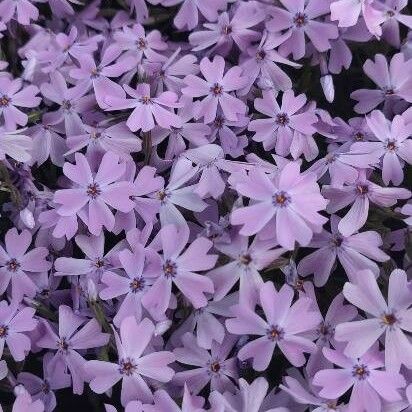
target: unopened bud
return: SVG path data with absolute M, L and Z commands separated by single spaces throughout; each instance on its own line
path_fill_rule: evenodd
M 32 213 L 28 208 L 24 208 L 24 209 L 20 211 L 20 218 L 24 224 L 27 228 L 32 229 L 35 227 L 35 221 L 34 217 Z
M 334 101 L 335 91 L 334 87 L 333 78 L 330 74 L 323 76 L 320 78 L 320 82 L 326 99 L 330 104 Z

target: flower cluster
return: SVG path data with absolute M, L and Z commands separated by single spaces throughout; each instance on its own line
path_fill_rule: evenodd
M 408 0 L 117 0 L 0 0 L 0 313 L 0 411 L 39 412 L 94 410 L 113 412 L 391 412 L 412 411 L 412 18 Z

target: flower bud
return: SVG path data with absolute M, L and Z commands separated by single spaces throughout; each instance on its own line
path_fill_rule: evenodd
M 323 76 L 320 78 L 320 82 L 326 99 L 330 104 L 334 101 L 335 91 L 334 87 L 333 78 L 330 74 Z

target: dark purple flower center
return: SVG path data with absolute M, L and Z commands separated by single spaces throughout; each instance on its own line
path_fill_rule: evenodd
M 94 266 L 99 269 L 105 267 L 105 263 L 106 264 L 104 259 L 99 257 L 95 259 Z
M 163 271 L 166 278 L 172 278 L 176 276 L 177 272 L 177 265 L 169 259 L 167 259 L 163 266 Z
M 216 128 L 220 129 L 224 125 L 225 121 L 223 117 L 221 116 L 217 116 L 214 121 L 214 124 Z
M 265 59 L 266 55 L 266 52 L 263 50 L 261 49 L 256 52 L 256 59 L 257 61 L 261 61 Z
M 356 189 L 357 191 L 360 195 L 364 195 L 368 193 L 369 192 L 369 188 L 368 185 L 357 185 Z
M 284 333 L 283 329 L 276 325 L 275 326 L 271 326 L 267 331 L 267 336 L 269 340 L 274 341 L 282 340 Z
M 0 106 L 3 107 L 7 107 L 9 104 L 11 100 L 7 95 L 4 95 L 0 97 Z
M 337 234 L 336 234 L 332 237 L 331 241 L 332 243 L 335 247 L 339 247 L 341 246 L 343 241 L 343 237 L 341 235 Z
M 143 104 L 146 105 L 152 104 L 152 101 L 150 96 L 142 96 L 139 101 Z
M 354 140 L 357 141 L 364 141 L 365 135 L 360 131 L 359 131 L 354 134 Z
M 134 278 L 130 284 L 130 286 L 129 284 L 132 293 L 136 293 L 143 290 L 145 285 L 145 280 L 142 278 Z
M 69 346 L 67 341 L 64 337 L 60 339 L 60 340 L 56 342 L 57 347 L 59 351 L 65 352 L 67 351 Z
M 211 372 L 215 373 L 219 373 L 220 369 L 221 371 L 221 366 L 219 362 L 218 361 L 214 361 L 210 363 L 210 368 Z
M 90 134 L 90 138 L 93 140 L 98 140 L 101 136 L 102 135 L 101 132 L 97 131 L 98 130 L 93 130 Z
M 99 67 L 95 67 L 97 68 L 92 69 L 91 74 L 91 78 L 96 78 L 100 76 L 101 68 Z
M 247 266 L 248 265 L 251 263 L 252 259 L 250 255 L 251 254 L 242 254 L 244 255 L 240 255 L 239 260 L 241 263 Z
M 289 118 L 287 114 L 285 113 L 280 113 L 276 115 L 276 124 L 281 125 L 279 126 L 284 126 L 288 124 L 289 122 Z
M 328 340 L 333 337 L 334 333 L 334 329 L 330 324 L 323 322 L 322 322 L 319 327 L 317 331 L 321 338 L 321 339 Z
M 158 199 L 162 202 L 164 202 L 167 197 L 168 197 L 168 193 L 166 191 L 162 190 L 160 190 L 157 194 Z
M 101 191 L 98 184 L 97 183 L 93 183 L 89 185 L 88 185 L 86 193 L 87 193 L 87 195 L 93 199 L 96 199 L 101 193 Z
M 392 151 L 392 152 L 396 150 L 397 148 L 396 143 L 394 141 L 390 141 L 388 140 L 386 144 L 386 148 L 388 151 Z
M 0 328 L 0 338 L 5 338 L 7 336 L 8 332 L 8 326 L 4 325 L 1 325 Z
M 136 44 L 139 50 L 143 50 L 147 48 L 147 41 L 143 38 L 139 38 L 136 42 Z
M 215 96 L 221 96 L 223 92 L 223 88 L 220 84 L 216 83 L 210 88 L 210 92 Z
M 49 382 L 46 380 L 45 379 L 41 388 L 41 390 L 44 394 L 48 394 L 50 391 L 51 390 Z
M 66 110 L 69 111 L 72 107 L 72 103 L 68 100 L 63 100 L 61 106 L 64 109 L 62 110 Z
M 285 192 L 284 191 L 280 191 L 273 196 L 273 202 L 275 206 L 285 207 L 286 206 L 290 203 L 290 199 L 289 195 Z
M 226 35 L 230 35 L 228 34 L 232 33 L 232 27 L 229 25 L 225 25 L 222 29 L 222 34 Z
M 395 93 L 393 88 L 389 87 L 385 88 L 384 87 L 383 91 L 386 97 L 387 96 L 391 96 L 395 94 L 393 93 Z
M 296 13 L 293 19 L 293 23 L 294 23 L 296 27 L 301 27 L 303 26 L 307 23 L 308 19 L 306 14 L 301 12 L 297 12 L 299 13 Z
M 14 258 L 13 258 L 7 262 L 6 265 L 8 271 L 12 272 L 16 272 L 20 267 L 21 266 L 19 262 Z
M 366 365 L 363 364 L 359 365 L 360 364 L 353 366 L 352 376 L 356 377 L 359 380 L 364 380 L 368 377 L 370 373 Z
M 132 359 L 128 358 L 124 359 L 121 359 L 119 363 L 119 370 L 120 374 L 128 376 L 131 376 L 136 371 L 137 367 L 137 366 L 133 361 Z
M 388 10 L 386 13 L 386 15 L 390 18 L 394 16 L 395 14 L 396 13 L 392 10 Z
M 385 326 L 391 326 L 395 324 L 398 320 L 394 313 L 387 313 L 389 314 L 384 314 L 382 317 L 382 321 Z

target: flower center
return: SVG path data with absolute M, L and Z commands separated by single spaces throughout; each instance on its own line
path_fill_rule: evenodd
M 223 127 L 224 123 L 224 118 L 221 116 L 217 116 L 214 121 L 214 123 L 215 127 L 219 129 Z
M 386 148 L 387 150 L 392 152 L 396 150 L 397 148 L 396 143 L 394 141 L 390 141 L 388 140 L 386 144 Z
M 67 340 L 66 342 L 66 338 L 61 338 L 56 344 L 59 351 L 65 352 L 67 351 L 69 346 Z
M 21 266 L 19 262 L 14 258 L 13 258 L 7 262 L 6 265 L 8 271 L 12 272 L 16 272 L 20 267 Z
M 222 29 L 222 34 L 226 35 L 230 35 L 228 34 L 232 33 L 232 27 L 229 25 L 225 25 Z
M 95 267 L 99 269 L 104 267 L 105 265 L 105 263 L 104 259 L 99 257 L 98 259 L 97 257 L 94 263 Z
M 266 55 L 266 52 L 265 51 L 261 49 L 262 50 L 258 50 L 256 54 L 256 59 L 257 61 L 261 61 L 265 59 Z
M 240 255 L 239 260 L 242 264 L 246 265 L 246 266 L 250 264 L 252 260 L 251 256 L 248 254 L 243 254 L 245 255 Z
M 166 278 L 172 278 L 176 276 L 177 272 L 177 265 L 169 259 L 167 259 L 163 266 L 163 271 Z
M 7 95 L 4 95 L 0 97 L 0 106 L 3 107 L 7 107 L 9 104 L 11 100 Z
M 88 185 L 86 193 L 87 193 L 87 195 L 93 199 L 96 199 L 101 193 L 101 191 L 98 184 L 97 183 L 93 183 L 93 184 Z
M 137 365 L 129 358 L 124 359 L 120 360 L 119 365 L 119 372 L 124 375 L 129 376 L 133 374 L 136 370 L 137 369 Z
M 130 286 L 129 284 L 132 293 L 136 293 L 143 290 L 145 285 L 145 280 L 142 278 L 134 278 L 130 284 Z
M 369 371 L 366 365 L 362 364 L 363 365 L 356 365 L 353 367 L 352 376 L 356 377 L 359 380 L 365 380 L 369 375 Z
M 337 234 L 336 234 L 332 237 L 331 241 L 332 243 L 335 247 L 339 247 L 341 246 L 343 241 L 343 237 L 341 235 Z
M 157 196 L 160 201 L 162 202 L 166 201 L 165 200 L 168 196 L 167 192 L 163 190 L 162 190 L 158 192 L 157 191 Z
M 214 361 L 212 362 L 211 362 L 210 366 L 210 370 L 214 373 L 218 373 L 220 371 L 221 367 L 218 361 Z
M 383 324 L 386 326 L 391 326 L 395 324 L 398 320 L 395 315 L 396 314 L 391 313 L 387 313 L 389 314 L 384 314 L 382 317 Z
M 395 94 L 393 93 L 395 93 L 393 88 L 389 87 L 385 88 L 383 90 L 385 96 L 391 96 Z
M 354 140 L 357 141 L 364 141 L 364 137 L 365 137 L 364 133 L 363 133 L 359 131 L 354 134 Z
M 276 325 L 277 326 L 271 326 L 271 328 L 267 330 L 267 336 L 269 340 L 273 341 L 277 341 L 282 339 L 283 338 L 284 332 L 282 328 L 281 328 Z
M 148 105 L 152 103 L 150 96 L 142 96 L 139 101 L 143 104 L 146 105 Z
M 283 207 L 288 206 L 286 205 L 290 203 L 290 198 L 288 194 L 286 192 L 282 191 L 280 191 L 273 196 L 273 202 L 275 206 Z
M 360 195 L 364 195 L 368 193 L 369 191 L 369 187 L 366 185 L 357 185 L 356 189 L 357 191 Z
M 301 12 L 299 12 L 294 16 L 293 21 L 296 27 L 300 27 L 304 26 L 307 22 L 308 20 L 307 15 Z
M 91 74 L 91 78 L 95 78 L 99 77 L 101 70 L 101 68 L 97 67 L 93 69 L 92 68 Z
M 396 13 L 392 10 L 388 10 L 386 13 L 386 15 L 390 18 L 394 16 L 395 14 Z
M 69 111 L 72 107 L 72 103 L 68 100 L 63 100 L 61 106 L 64 109 L 62 110 L 66 110 Z
M 1 325 L 0 328 L 0 338 L 5 338 L 7 336 L 8 332 L 8 326 L 4 325 Z
M 98 140 L 101 136 L 102 134 L 96 130 L 93 130 L 90 134 L 90 138 L 93 140 Z
M 46 379 L 41 386 L 41 390 L 44 394 L 48 394 L 50 391 L 50 385 L 48 381 Z
M 283 126 L 287 125 L 289 123 L 289 119 L 287 114 L 285 113 L 278 113 L 276 117 L 276 124 Z
M 139 38 L 136 42 L 136 44 L 139 50 L 143 50 L 147 48 L 147 41 L 143 38 Z
M 216 83 L 210 88 L 210 92 L 215 96 L 221 96 L 223 92 L 223 87 L 217 83 Z
M 334 329 L 330 324 L 323 322 L 322 322 L 317 330 L 321 338 L 325 340 L 328 339 L 330 339 L 334 334 Z

